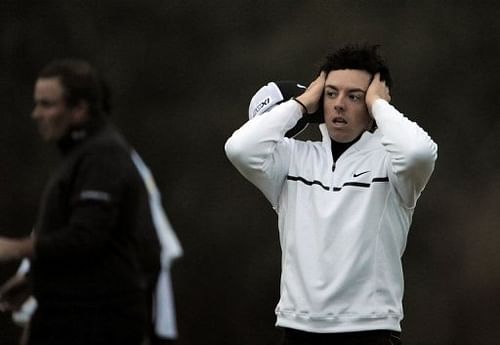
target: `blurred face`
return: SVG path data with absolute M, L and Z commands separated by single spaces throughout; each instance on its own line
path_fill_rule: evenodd
M 37 122 L 40 135 L 44 141 L 56 141 L 62 137 L 68 130 L 72 123 L 72 109 L 67 107 L 65 101 L 63 94 L 63 87 L 58 77 L 52 78 L 41 78 L 36 81 L 34 92 L 34 98 L 35 106 L 32 113 L 32 118 Z
M 363 132 L 372 126 L 373 120 L 368 111 L 365 101 L 365 94 L 371 81 L 371 74 L 363 70 L 345 69 L 343 70 L 333 70 L 327 75 L 324 92 L 324 116 L 326 127 L 331 138 L 338 142 L 349 142 L 355 139 Z

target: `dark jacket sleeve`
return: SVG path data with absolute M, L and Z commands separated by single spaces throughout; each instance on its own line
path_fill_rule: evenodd
M 37 238 L 35 246 L 35 260 L 68 261 L 74 262 L 97 260 L 104 254 L 114 236 L 119 241 L 120 234 L 116 226 L 118 221 L 120 204 L 123 200 L 125 190 L 124 186 L 126 182 L 125 155 L 111 147 L 105 147 L 82 155 L 77 162 L 67 185 L 59 187 L 68 191 L 60 193 L 68 199 L 59 201 L 67 203 L 64 207 L 68 217 L 64 228 L 56 229 Z

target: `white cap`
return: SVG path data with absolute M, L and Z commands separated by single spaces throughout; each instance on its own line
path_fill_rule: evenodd
M 277 82 L 270 82 L 266 85 L 260 88 L 252 98 L 250 102 L 248 113 L 250 119 L 254 118 L 255 116 L 263 114 L 267 112 L 276 105 L 291 98 L 299 95 L 305 91 L 306 87 L 296 82 L 290 81 L 279 81 Z

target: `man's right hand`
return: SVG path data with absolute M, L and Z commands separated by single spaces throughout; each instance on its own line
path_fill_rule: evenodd
M 299 101 L 307 108 L 307 113 L 312 114 L 316 112 L 319 108 L 323 106 L 320 102 L 322 96 L 324 92 L 324 88 L 326 77 L 326 72 L 322 71 L 318 77 L 313 81 L 311 82 L 306 91 L 296 98 Z
M 16 274 L 0 287 L 0 311 L 15 311 L 19 310 L 25 301 L 30 297 L 31 293 L 31 285 L 27 276 L 23 274 Z

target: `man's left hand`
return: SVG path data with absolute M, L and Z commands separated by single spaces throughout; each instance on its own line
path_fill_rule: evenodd
M 374 102 L 378 99 L 383 99 L 390 103 L 391 98 L 389 89 L 385 82 L 385 81 L 380 80 L 380 73 L 376 73 L 368 88 L 366 93 L 365 100 L 367 107 L 370 113 Z

